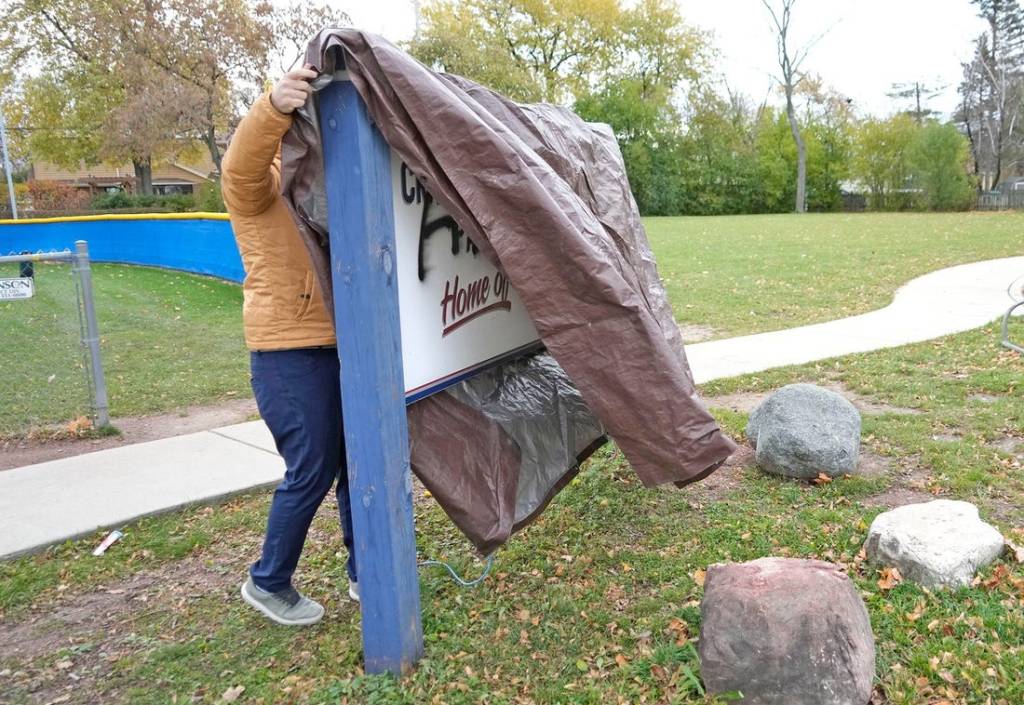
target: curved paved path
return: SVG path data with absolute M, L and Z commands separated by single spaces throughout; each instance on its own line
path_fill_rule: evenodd
M 1012 302 L 1006 293 L 1009 284 L 1024 274 L 1024 256 L 965 264 L 935 271 L 917 278 L 898 289 L 891 304 L 885 308 L 843 319 L 777 331 L 686 345 L 687 354 L 697 383 L 850 354 L 877 350 L 923 341 L 980 327 L 1003 315 Z
M 168 511 L 188 504 L 211 501 L 279 481 L 284 469 L 267 429 L 260 420 L 170 438 L 114 448 L 0 472 L 0 558 L 28 552 L 71 538 L 90 534 L 98 528 L 121 526 L 143 516 Z M 982 326 L 1002 315 L 1010 303 L 1005 287 L 1024 272 L 1024 256 L 952 267 L 917 278 L 897 291 L 893 303 L 884 309 L 841 320 L 775 332 L 689 345 L 687 350 L 697 382 L 925 340 Z

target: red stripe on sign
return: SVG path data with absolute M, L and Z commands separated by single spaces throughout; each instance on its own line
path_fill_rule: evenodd
M 495 310 L 501 310 L 510 311 L 512 302 L 506 301 L 497 302 L 477 311 L 450 325 L 443 330 L 442 337 L 446 336 L 453 331 L 475 319 L 485 314 Z

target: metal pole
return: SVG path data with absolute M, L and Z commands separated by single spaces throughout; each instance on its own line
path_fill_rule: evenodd
M 81 279 L 83 304 L 86 321 L 86 337 L 83 343 L 89 347 L 92 373 L 94 382 L 95 405 L 97 416 L 97 427 L 109 426 L 109 414 L 107 393 L 100 351 L 100 339 L 93 295 L 90 263 L 87 242 L 79 239 L 76 243 L 77 263 L 77 270 Z
M 1009 323 L 1016 309 L 1024 307 L 1024 301 L 1020 301 L 1012 306 L 1004 315 L 1001 326 L 1001 344 L 1005 347 L 1019 353 L 1024 354 L 1024 347 L 1017 345 L 1010 341 L 1009 336 Z
M 4 168 L 6 177 L 13 220 L 19 217 L 18 216 L 10 162 L 7 143 L 6 125 L 2 102 L 0 102 L 0 146 L 2 146 L 2 152 Z

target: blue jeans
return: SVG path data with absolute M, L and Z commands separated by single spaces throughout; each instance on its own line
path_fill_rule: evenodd
M 336 492 L 344 543 L 348 550 L 347 572 L 351 580 L 357 580 L 355 566 L 339 382 L 339 363 L 336 349 L 299 349 L 251 353 L 252 384 L 258 408 L 286 465 L 285 477 L 274 493 L 261 557 L 249 569 L 254 583 L 263 590 L 275 592 L 289 588 L 311 523 L 324 498 L 336 481 Z

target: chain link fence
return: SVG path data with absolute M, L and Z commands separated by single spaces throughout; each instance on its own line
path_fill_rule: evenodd
M 86 243 L 78 242 L 75 252 L 5 253 L 0 257 L 0 336 L 0 369 L 4 382 L 0 387 L 0 436 L 21 435 L 38 428 L 88 417 L 97 427 L 109 424 L 105 382 L 99 350 L 99 339 L 92 293 L 91 271 Z

